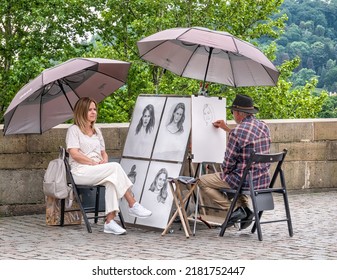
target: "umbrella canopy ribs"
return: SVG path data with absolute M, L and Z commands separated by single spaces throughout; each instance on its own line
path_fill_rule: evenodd
M 279 72 L 273 64 L 257 47 L 226 32 L 216 31 L 205 28 L 197 27 L 189 28 L 174 28 L 161 31 L 144 38 L 137 42 L 139 53 L 141 58 L 170 71 L 180 76 L 191 78 L 203 81 L 203 90 L 206 81 L 223 84 L 235 87 L 254 86 L 275 86 L 279 76 Z
M 41 134 L 51 128 L 72 118 L 74 106 L 79 98 L 84 97 L 89 97 L 94 98 L 98 103 L 106 97 L 110 95 L 126 83 L 130 63 L 122 61 L 100 58 L 75 58 L 69 60 L 54 67 L 46 69 L 38 76 L 22 88 L 15 96 L 6 111 L 4 117 L 4 135 L 17 134 Z

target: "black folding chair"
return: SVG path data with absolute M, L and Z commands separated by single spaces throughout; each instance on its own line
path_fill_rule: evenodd
M 223 236 L 225 232 L 237 201 L 240 194 L 244 194 L 251 197 L 254 215 L 253 219 L 254 223 L 251 232 L 253 233 L 257 230 L 259 240 L 262 241 L 262 235 L 261 224 L 280 222 L 287 222 L 289 234 L 291 238 L 293 235 L 293 231 L 289 206 L 284 174 L 282 167 L 287 151 L 285 148 L 282 152 L 271 154 L 259 154 L 252 152 L 246 167 L 237 190 L 231 189 L 223 189 L 222 192 L 226 193 L 229 197 L 233 197 L 232 201 L 225 220 L 221 227 L 220 236 Z M 267 163 L 278 163 L 273 173 L 269 187 L 265 189 L 259 189 L 253 185 L 253 180 L 251 168 L 254 164 L 264 164 Z M 286 218 L 262 221 L 261 218 L 264 211 L 273 210 L 274 208 L 273 194 L 282 194 L 284 203 Z M 249 190 L 243 190 L 243 185 L 247 178 L 249 186 Z M 281 183 L 280 187 L 275 187 L 275 183 L 278 177 L 279 177 Z
M 69 162 L 69 155 L 62 146 L 61 148 L 60 146 L 61 152 L 63 148 L 65 154 L 64 161 L 66 169 L 68 182 L 72 187 L 75 199 L 79 205 L 79 209 L 72 209 L 71 211 L 81 210 L 82 215 L 88 232 L 92 233 L 91 225 L 90 224 L 89 219 L 94 219 L 94 222 L 97 223 L 99 218 L 105 218 L 105 209 L 102 208 L 100 204 L 101 196 L 102 192 L 101 189 L 105 190 L 105 185 L 80 185 L 76 184 L 73 178 Z M 95 191 L 95 197 L 94 206 L 90 205 L 86 206 L 84 202 L 84 191 Z M 65 198 L 61 202 L 61 220 L 60 225 L 63 226 L 64 224 L 64 215 L 66 211 L 65 208 Z M 125 228 L 125 223 L 121 211 L 118 214 L 122 227 Z M 104 214 L 101 213 L 104 212 Z

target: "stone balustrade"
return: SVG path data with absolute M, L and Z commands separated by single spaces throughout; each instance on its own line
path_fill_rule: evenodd
M 49 162 L 58 156 L 58 146 L 65 146 L 65 139 L 66 131 L 69 125 L 62 124 L 40 135 L 23 135 L 3 136 L 3 126 L 0 125 L 0 207 L 0 216 L 9 215 L 20 215 L 45 212 L 44 197 L 42 189 L 43 176 Z M 337 189 L 337 119 L 293 119 L 289 120 L 265 120 L 271 129 L 272 141 L 272 153 L 288 148 L 288 153 L 284 167 L 287 187 L 291 191 L 323 191 Z M 118 124 L 97 124 L 101 128 L 105 139 L 107 153 L 113 158 L 120 158 L 129 126 L 128 122 Z M 230 126 L 234 126 L 234 121 L 229 121 Z

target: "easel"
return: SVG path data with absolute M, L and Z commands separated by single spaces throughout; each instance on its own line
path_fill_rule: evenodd
M 203 219 L 202 216 L 207 217 L 205 209 L 200 207 L 203 211 L 203 215 L 198 215 L 199 201 L 200 198 L 199 189 L 196 183 L 190 185 L 180 181 L 179 178 L 173 178 L 168 181 L 176 208 L 176 210 L 166 226 L 162 235 L 165 235 L 175 219 L 179 215 L 182 226 L 185 232 L 186 237 L 189 237 L 192 233 L 188 221 L 192 217 L 188 218 L 186 212 L 187 212 L 190 198 L 193 194 L 196 207 L 194 210 L 194 219 L 193 216 L 194 226 L 193 235 L 195 235 L 196 227 L 196 221 L 197 219 L 205 223 L 211 229 L 211 222 L 205 221 L 208 219 Z M 221 112 L 220 116 L 223 118 L 223 109 L 225 106 L 225 102 L 218 103 L 218 99 L 221 100 L 221 97 L 215 99 L 211 98 L 207 99 L 202 98 L 194 99 L 193 95 L 191 101 L 195 105 L 194 108 L 195 112 L 196 128 L 194 131 L 207 131 L 212 133 L 210 135 L 219 136 L 219 134 L 214 135 L 214 133 L 210 120 L 214 120 L 215 112 Z M 198 142 L 195 143 L 195 161 L 192 165 L 193 158 L 193 154 L 188 153 L 187 159 L 189 162 L 189 178 L 196 180 L 204 173 L 203 168 L 210 163 L 198 162 L 204 160 L 210 160 L 219 161 L 218 150 L 212 149 L 211 154 L 204 152 L 204 145 L 209 144 L 209 139 L 216 139 L 211 143 L 215 143 L 218 145 L 219 141 L 219 137 L 215 138 L 215 137 L 208 138 L 207 134 L 197 135 L 196 134 L 195 139 L 199 139 L 200 135 L 204 141 L 202 141 L 200 146 Z M 203 122 L 205 129 L 200 130 L 198 126 L 199 121 Z M 188 188 L 188 192 L 185 196 L 182 191 L 183 187 Z M 194 163 L 198 164 L 196 170 L 193 170 L 193 165 Z M 198 120 L 197 116 L 201 116 L 200 120 Z M 197 188 L 197 193 L 195 193 L 195 188 Z M 212 110 L 217 107 L 217 110 Z M 212 146 L 213 149 L 216 146 Z M 201 203 L 202 206 L 205 203 Z
M 192 108 L 192 112 L 196 117 L 192 119 L 192 135 L 190 160 L 191 172 L 194 166 L 196 169 L 191 176 L 198 178 L 202 175 L 215 172 L 218 172 L 216 165 L 222 162 L 226 145 L 224 139 L 226 139 L 226 134 L 220 128 L 220 132 L 216 132 L 212 129 L 214 121 L 218 119 L 226 119 L 225 111 L 222 109 L 226 107 L 226 100 L 221 97 L 213 98 L 207 98 L 207 88 L 206 86 L 206 92 L 204 92 L 205 88 L 202 89 L 199 95 L 204 95 L 204 97 L 192 96 L 192 103 L 196 106 Z M 194 197 L 195 205 L 194 214 L 189 219 L 194 222 L 193 235 L 195 235 L 196 229 L 196 222 L 200 221 L 210 228 L 222 224 L 222 219 L 221 220 L 215 215 L 213 215 L 205 209 L 217 209 L 211 206 L 206 206 L 207 197 L 202 198 L 199 187 L 197 185 Z M 200 111 L 202 114 L 198 115 Z M 201 126 L 200 124 L 205 124 Z
M 194 169 L 192 161 L 193 155 L 189 154 L 187 158 L 188 161 L 189 173 L 190 176 L 180 176 L 177 178 L 170 178 L 168 180 L 175 204 L 177 209 L 171 218 L 163 232 L 162 235 L 165 235 L 176 218 L 179 215 L 182 226 L 185 232 L 187 238 L 191 235 L 195 236 L 197 219 L 205 224 L 208 228 L 212 228 L 213 221 L 212 223 L 202 218 L 202 216 L 208 217 L 205 210 L 206 207 L 203 202 L 199 189 L 198 185 L 198 178 L 203 174 L 207 174 L 206 170 L 210 165 L 215 172 L 216 170 L 215 163 L 204 162 L 202 163 L 197 163 L 197 166 L 195 170 Z M 195 205 L 194 216 L 188 217 L 186 212 L 192 195 L 194 199 Z M 193 231 L 192 233 L 189 223 L 189 219 L 194 222 Z M 183 185 L 188 189 L 188 193 L 184 197 L 183 190 Z M 199 199 L 201 203 L 202 215 L 199 214 Z M 220 221 L 215 225 L 220 225 L 222 222 L 222 218 L 220 223 Z M 208 209 L 213 207 L 207 206 Z
M 205 224 L 208 228 L 212 228 L 212 226 L 217 225 L 221 225 L 223 221 L 222 222 L 223 218 L 219 219 L 219 221 L 215 221 L 214 217 L 212 215 L 213 221 L 209 221 L 207 220 L 208 216 L 205 210 L 205 208 L 213 209 L 212 208 L 214 207 L 208 206 L 204 204 L 202 196 L 201 197 L 199 186 L 196 186 L 196 194 L 194 194 L 195 207 L 194 216 L 189 218 L 189 219 L 193 221 L 194 225 L 193 226 L 193 236 L 195 236 L 196 230 L 196 225 L 198 220 L 199 220 Z M 215 164 L 217 163 L 209 162 L 203 162 L 201 163 L 197 163 L 197 166 L 195 171 L 194 172 L 194 178 L 198 178 L 202 175 L 208 173 L 209 166 L 212 168 L 213 172 L 217 172 L 217 170 Z M 190 162 L 190 163 L 191 167 L 191 171 L 193 168 L 192 162 Z M 202 212 L 200 215 L 199 211 L 200 207 Z M 203 216 L 207 218 L 205 220 Z M 218 208 L 213 208 L 216 209 Z
M 177 208 L 175 212 L 172 216 L 170 220 L 162 233 L 162 236 L 166 234 L 177 216 L 179 215 L 181 223 L 183 227 L 187 239 L 192 233 L 189 223 L 185 208 L 189 199 L 192 194 L 194 194 L 194 190 L 197 185 L 197 180 L 192 177 L 180 176 L 177 178 L 169 178 L 168 180 L 175 204 Z M 182 186 L 186 186 L 188 189 L 188 193 L 184 195 L 182 191 Z

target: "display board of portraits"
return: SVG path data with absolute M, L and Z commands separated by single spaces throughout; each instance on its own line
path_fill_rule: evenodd
M 224 144 L 225 136 L 211 133 L 211 127 L 215 131 L 220 131 L 207 123 L 206 112 L 203 108 L 203 103 L 207 104 L 214 110 L 210 122 L 218 117 L 226 118 L 217 112 L 221 109 L 225 114 L 225 105 L 218 98 L 214 98 L 184 96 L 150 95 L 140 95 L 137 100 L 123 150 L 121 165 L 133 183 L 132 192 L 137 201 L 153 213 L 151 217 L 145 219 L 135 218 L 128 215 L 128 205 L 125 199 L 121 200 L 120 207 L 126 223 L 164 229 L 170 217 L 173 199 L 167 180 L 168 177 L 177 177 L 181 175 L 183 163 L 186 157 L 192 125 L 196 126 L 195 130 L 204 129 L 204 133 L 198 132 L 192 136 L 192 149 L 195 153 L 194 158 L 199 161 L 204 157 L 211 159 L 204 150 L 209 151 L 215 149 L 217 153 L 221 153 L 217 146 L 209 147 L 210 135 L 214 138 L 223 140 L 220 145 Z M 200 146 L 198 141 L 193 142 L 193 138 L 201 140 L 204 146 Z M 213 145 L 219 145 L 218 140 L 212 141 Z M 192 115 L 196 120 L 192 120 Z M 198 126 L 197 122 L 201 122 Z
M 151 95 L 141 96 L 138 97 L 126 140 L 123 152 L 123 157 L 130 157 L 169 161 L 182 162 L 184 159 L 187 143 L 191 128 L 191 101 L 190 97 Z

